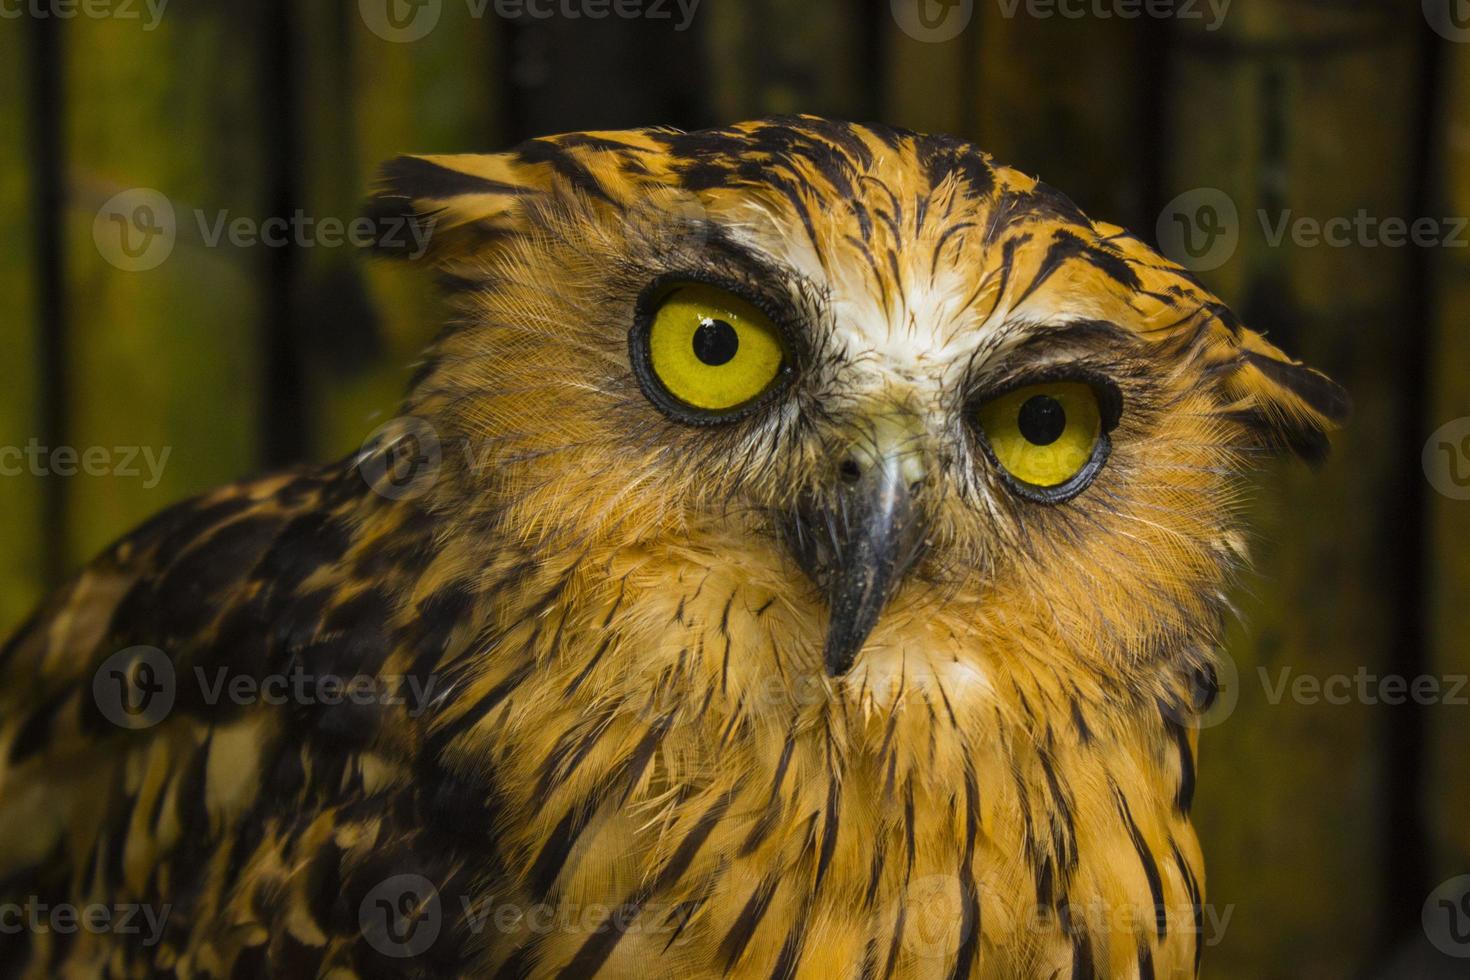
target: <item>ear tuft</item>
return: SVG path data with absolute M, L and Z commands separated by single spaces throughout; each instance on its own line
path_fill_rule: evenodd
M 1240 351 L 1225 386 L 1234 403 L 1229 414 L 1256 436 L 1260 445 L 1270 450 L 1289 452 L 1313 464 L 1326 458 L 1330 449 L 1328 433 L 1339 427 L 1351 415 L 1351 401 L 1346 391 L 1324 374 L 1288 357 L 1257 333 L 1247 330 L 1241 332 Z
M 1272 381 L 1293 394 L 1315 413 L 1335 424 L 1345 423 L 1351 412 L 1351 401 L 1345 389 L 1324 374 L 1298 362 L 1276 359 L 1248 350 L 1243 352 L 1243 360 L 1260 371 Z
M 436 156 L 402 156 L 388 162 L 380 169 L 375 190 L 364 209 L 364 215 L 374 223 L 376 251 L 384 255 L 417 259 L 427 254 L 435 263 L 446 265 L 471 257 L 504 236 L 515 233 L 522 224 L 522 200 L 548 190 L 546 170 L 529 165 L 510 154 Z
M 485 171 L 494 169 L 494 156 L 461 155 L 437 158 L 422 156 L 400 156 L 384 164 L 379 170 L 379 184 L 386 192 L 417 199 L 440 200 L 476 194 L 503 194 L 516 195 L 529 192 L 529 188 L 484 176 Z

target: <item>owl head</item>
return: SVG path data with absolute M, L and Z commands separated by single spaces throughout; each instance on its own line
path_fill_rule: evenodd
M 591 569 L 584 583 L 620 583 L 618 628 L 637 636 L 656 663 L 689 651 L 686 626 L 710 652 L 704 681 L 725 691 L 760 676 L 818 674 L 856 694 L 932 676 L 942 689 L 993 685 L 1000 669 L 1066 671 L 1070 684 L 1121 685 L 1145 697 L 1167 696 L 1168 678 L 1202 665 L 1219 626 L 1229 574 L 1244 552 L 1236 520 L 1240 475 L 1258 455 L 1282 449 L 1315 459 L 1347 404 L 1341 389 L 1246 327 L 1189 273 L 1120 228 L 1088 219 L 1065 196 L 957 139 L 801 116 L 688 133 L 663 128 L 537 138 L 503 154 L 403 157 L 386 166 L 373 208 L 390 249 L 404 221 L 429 223 L 431 261 L 457 303 L 455 320 L 427 355 L 405 409 L 476 453 L 445 455 L 458 476 L 437 485 L 432 507 L 524 562 Z

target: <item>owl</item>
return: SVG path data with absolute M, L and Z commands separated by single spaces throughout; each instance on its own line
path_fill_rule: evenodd
M 502 154 L 405 157 L 387 164 L 369 210 L 388 253 L 420 239 L 453 304 L 453 319 L 423 357 L 398 416 L 348 459 L 241 482 L 174 507 L 117 542 L 46 603 L 0 652 L 0 972 L 24 976 L 1008 978 L 1193 977 L 1199 971 L 1205 871 L 1190 820 L 1198 738 L 1231 582 L 1246 556 L 1238 514 L 1244 472 L 1277 451 L 1318 458 L 1348 405 L 1341 389 L 1247 328 L 1189 273 L 1116 226 L 1090 220 L 1062 194 L 957 139 L 800 115 L 690 133 L 662 128 L 536 138 Z

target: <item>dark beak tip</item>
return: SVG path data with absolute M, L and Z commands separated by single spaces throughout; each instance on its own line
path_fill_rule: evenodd
M 917 505 L 910 485 L 903 479 L 901 462 L 895 457 L 874 468 L 856 483 L 842 488 L 839 501 L 794 514 L 795 531 L 788 535 L 795 559 L 825 596 L 830 618 L 823 649 L 824 668 L 831 677 L 845 676 L 862 652 L 883 611 L 922 552 L 928 528 L 926 508 Z M 825 537 L 803 532 L 802 527 L 825 529 Z
M 846 649 L 833 645 L 830 636 L 824 654 L 824 661 L 827 674 L 834 678 L 844 676 L 851 668 L 856 659 L 858 650 Z

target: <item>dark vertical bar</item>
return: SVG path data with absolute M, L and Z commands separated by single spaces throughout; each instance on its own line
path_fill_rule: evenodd
M 274 467 L 300 460 L 305 455 L 307 434 L 312 431 L 304 395 L 297 296 L 301 259 L 295 246 L 262 249 L 263 315 L 260 332 L 261 398 L 258 408 L 261 429 L 260 452 L 262 465 Z M 261 115 L 265 136 L 261 160 L 266 177 L 265 208 L 268 215 L 288 218 L 301 205 L 302 197 L 297 175 L 301 166 L 299 92 L 296 82 L 296 42 L 289 0 L 263 0 L 260 7 Z
M 1420 451 L 1429 414 L 1430 345 L 1437 313 L 1437 295 L 1434 285 L 1435 251 L 1414 247 L 1406 276 L 1404 359 L 1396 388 L 1401 399 L 1398 446 L 1401 456 L 1383 496 L 1398 513 L 1390 603 L 1398 630 L 1398 647 L 1393 653 L 1395 672 L 1412 679 L 1433 670 L 1429 645 L 1429 585 L 1425 571 L 1430 557 L 1427 488 L 1422 477 Z M 1415 935 L 1420 928 L 1420 909 L 1432 886 L 1430 864 L 1431 840 L 1425 807 L 1430 708 L 1409 697 L 1401 704 L 1382 706 L 1385 799 L 1379 833 L 1382 844 L 1382 915 L 1378 949 L 1386 958 L 1405 935 Z M 1447 42 L 1425 26 L 1418 35 L 1420 76 L 1410 216 L 1442 215 L 1438 164 L 1444 116 L 1443 84 Z
M 700 85 L 703 76 L 699 28 L 701 16 L 697 11 L 690 28 L 678 31 L 670 20 L 609 18 L 597 20 L 559 16 L 539 20 L 524 14 L 504 20 L 509 46 L 508 70 L 514 100 L 506 119 L 514 139 L 587 129 L 616 129 L 660 125 L 687 127 L 697 124 L 706 113 Z
M 854 11 L 861 25 L 858 35 L 859 63 L 867 68 L 860 73 L 859 82 L 861 89 L 859 121 L 879 121 L 887 75 L 884 46 L 885 29 L 891 21 L 890 0 L 855 0 Z
M 1272 60 L 1261 72 L 1259 93 L 1261 136 L 1261 157 L 1257 182 L 1261 209 L 1275 222 L 1287 210 L 1286 187 L 1282 175 L 1288 172 L 1289 130 L 1285 67 L 1280 61 Z M 1302 322 L 1285 264 L 1263 259 L 1250 273 L 1246 295 L 1242 301 L 1242 312 L 1254 329 L 1265 332 L 1278 344 L 1289 350 L 1299 349 Z
M 1138 104 L 1140 108 L 1140 124 L 1135 128 L 1143 142 L 1139 160 L 1139 213 L 1129 217 L 1134 228 L 1151 234 L 1151 226 L 1166 204 L 1165 187 L 1169 147 L 1173 146 L 1173 135 L 1170 129 L 1171 115 L 1168 108 L 1174 45 L 1173 27 L 1165 18 L 1146 17 L 1139 27 L 1141 37 L 1134 53 L 1142 60 L 1138 83 Z
M 982 17 L 975 16 L 961 37 L 969 40 L 965 47 L 961 79 L 963 136 L 972 139 L 983 138 L 980 105 L 987 93 L 983 91 L 981 61 L 982 33 L 985 29 Z
M 70 428 L 64 250 L 67 163 L 64 144 L 65 100 L 60 18 L 33 17 L 29 19 L 33 54 L 31 72 L 36 92 L 29 120 L 35 188 L 32 230 L 36 240 L 37 300 L 41 328 L 38 340 L 38 365 L 41 397 L 39 441 L 48 446 L 65 445 Z M 53 476 L 46 479 L 41 512 L 46 546 L 42 549 L 44 581 L 55 587 L 66 573 L 69 536 L 67 480 Z
M 509 142 L 516 143 L 531 136 L 526 101 L 521 95 L 521 68 L 519 64 L 524 45 L 521 26 L 518 19 L 503 20 L 495 37 L 498 44 L 498 56 L 493 60 L 497 76 L 491 80 L 492 90 L 497 93 L 500 103 L 499 119 L 503 120 Z

